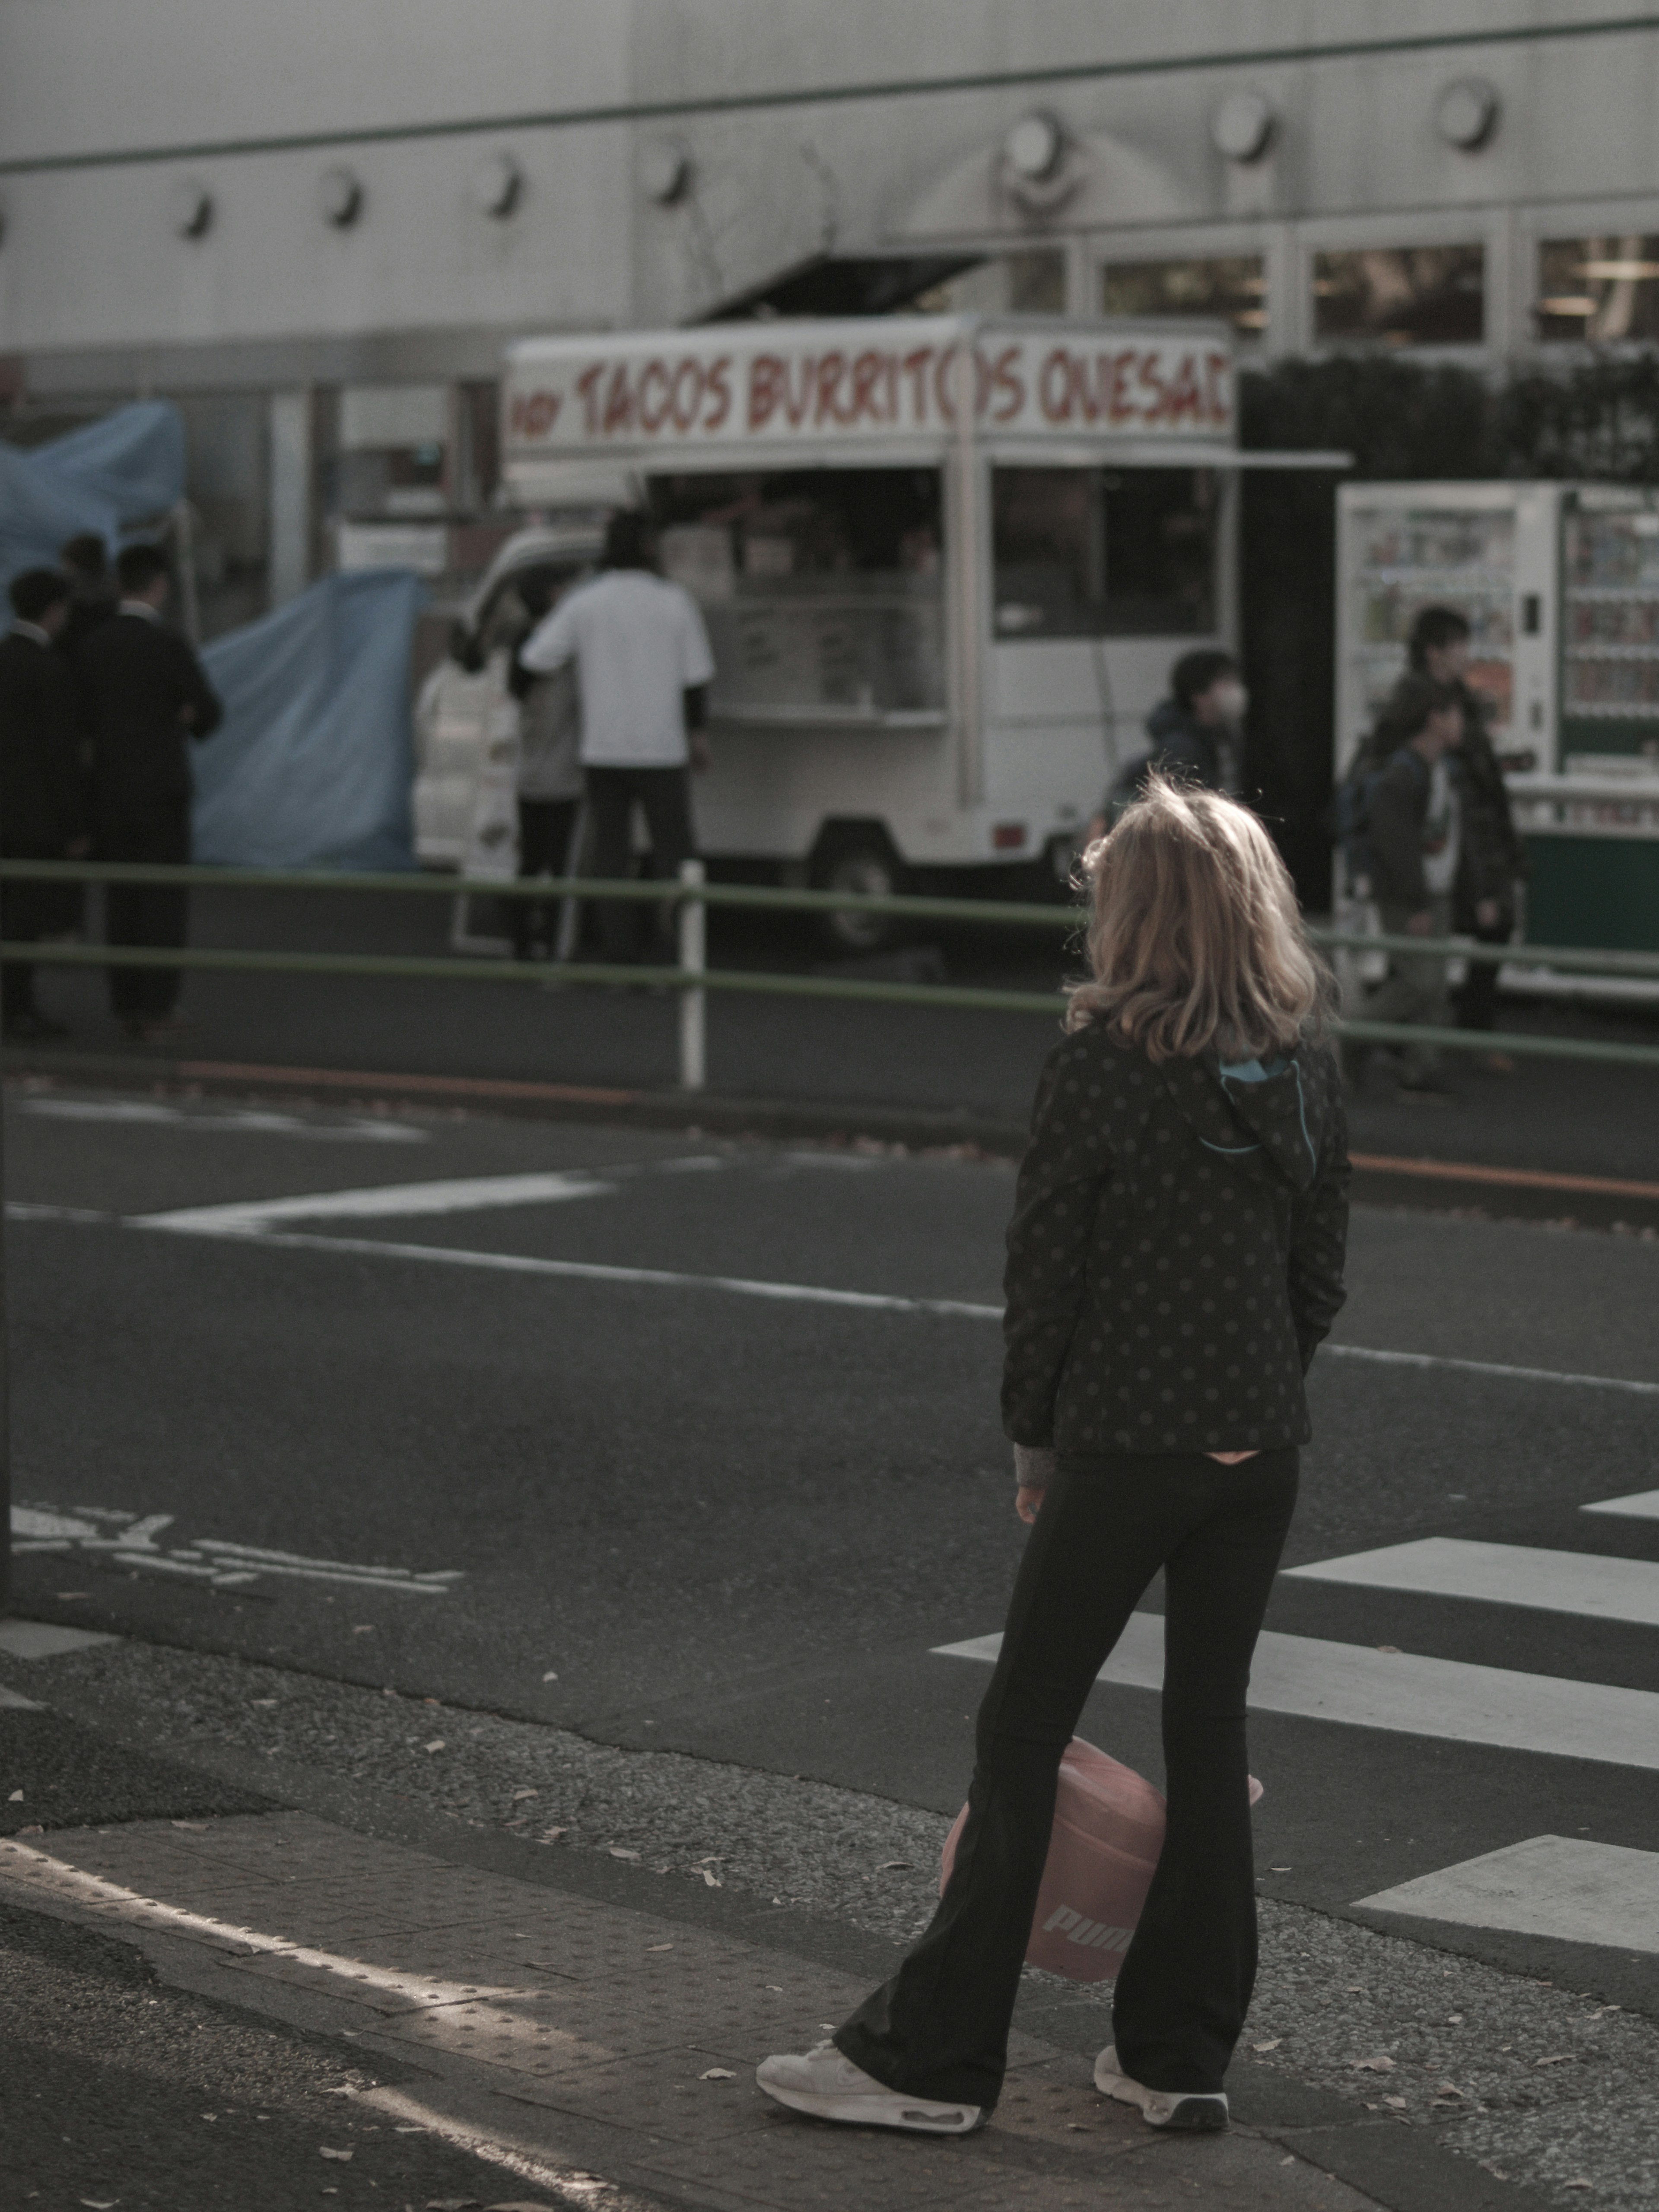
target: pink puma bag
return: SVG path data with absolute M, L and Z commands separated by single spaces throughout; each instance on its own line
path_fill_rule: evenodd
M 1062 1756 L 1051 1842 L 1026 1955 L 1027 1962 L 1079 1982 L 1091 1983 L 1115 1977 L 1140 1914 L 1163 1845 L 1166 1801 L 1145 1778 L 1075 1736 Z M 940 1889 L 948 1883 L 968 1808 L 963 1806 L 944 1845 Z M 1253 1776 L 1249 1783 L 1252 1805 L 1263 1792 Z

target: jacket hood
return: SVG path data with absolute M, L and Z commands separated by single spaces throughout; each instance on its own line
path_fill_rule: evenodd
M 1223 1065 L 1212 1049 L 1194 1058 L 1170 1058 L 1157 1070 L 1182 1114 L 1202 1144 L 1258 1178 L 1286 1182 L 1298 1193 L 1311 1188 L 1316 1176 L 1326 1116 L 1322 1086 L 1314 1078 L 1304 1049 L 1268 1063 L 1265 1070 L 1258 1061 Z

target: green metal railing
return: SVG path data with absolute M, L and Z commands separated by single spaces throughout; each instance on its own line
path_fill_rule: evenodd
M 706 1080 L 705 1003 L 708 991 L 1060 1016 L 1065 994 L 846 976 L 708 969 L 704 951 L 705 910 L 713 907 L 945 921 L 1076 936 L 1083 919 L 1073 907 L 903 895 L 874 895 L 705 883 L 699 863 L 689 863 L 679 884 L 579 878 L 477 878 L 414 872 L 358 873 L 0 859 L 0 878 L 19 881 L 368 893 L 516 900 L 675 903 L 678 918 L 678 963 L 647 966 L 579 962 L 543 963 L 471 957 L 118 946 L 67 942 L 0 943 L 0 957 L 44 964 L 161 966 L 199 970 L 659 988 L 681 995 L 680 1073 L 683 1088 L 699 1090 Z M 1576 947 L 1480 945 L 1467 939 L 1364 934 L 1313 926 L 1309 934 L 1326 949 L 1437 955 L 1492 965 L 1517 963 L 1563 973 L 1659 981 L 1659 954 Z M 1601 1040 L 1365 1022 L 1343 1020 L 1339 1034 L 1351 1041 L 1659 1067 L 1659 1048 Z

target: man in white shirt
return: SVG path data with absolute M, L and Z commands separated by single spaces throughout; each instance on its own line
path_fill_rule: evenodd
M 626 511 L 613 516 L 607 530 L 603 571 L 595 580 L 570 592 L 529 637 L 518 656 L 521 669 L 539 676 L 574 662 L 580 696 L 582 765 L 592 829 L 592 869 L 598 878 L 619 879 L 628 872 L 632 810 L 637 803 L 645 817 L 655 876 L 672 880 L 695 848 L 690 817 L 689 767 L 707 765 L 707 746 L 701 734 L 714 665 L 702 616 L 689 592 L 655 573 L 647 518 Z M 630 958 L 635 941 L 632 910 L 620 901 L 600 905 L 601 935 L 607 959 Z

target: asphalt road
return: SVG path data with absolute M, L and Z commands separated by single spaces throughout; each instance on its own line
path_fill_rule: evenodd
M 15 1102 L 8 1128 L 9 1250 L 22 1541 L 14 1609 L 572 1725 L 606 1742 L 677 1747 L 950 1811 L 963 1796 L 983 1659 L 938 1653 L 997 1629 L 1021 1539 L 996 1412 L 998 1270 L 1012 1172 L 984 1162 L 776 1149 L 523 1123 L 238 1109 L 56 1094 Z M 1257 1831 L 1267 1892 L 1331 1911 L 1543 1837 L 1651 1853 L 1659 1520 L 1582 1510 L 1659 1485 L 1659 1246 L 1636 1239 L 1361 1209 L 1353 1224 L 1351 1303 L 1313 1376 L 1315 1428 L 1287 1570 L 1425 1540 L 1406 1561 L 1280 1580 L 1258 1674 L 1252 1759 L 1267 1787 Z M 1540 1904 L 1534 1929 L 1481 1927 L 1454 1888 L 1389 1919 L 1499 1964 L 1659 2008 L 1659 1939 L 1606 1904 L 1599 1923 Z M 1144 1681 L 1098 1687 L 1082 1732 L 1156 1776 L 1156 1698 Z

